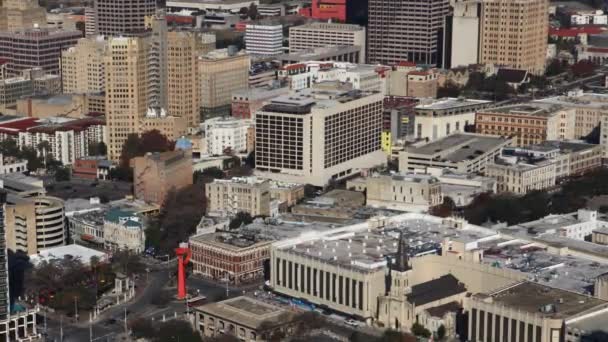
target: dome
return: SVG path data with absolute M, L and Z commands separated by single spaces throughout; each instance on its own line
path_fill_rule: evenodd
M 177 140 L 175 144 L 175 150 L 187 150 L 192 149 L 193 144 L 192 143 L 190 140 L 182 136 L 182 137 Z

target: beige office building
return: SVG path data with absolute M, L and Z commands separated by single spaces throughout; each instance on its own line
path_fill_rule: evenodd
M 38 5 L 38 0 L 5 0 L 0 2 L 0 31 L 12 31 L 26 29 L 31 29 L 35 27 L 47 27 L 46 9 Z
M 219 213 L 231 216 L 241 212 L 246 212 L 253 216 L 257 216 L 261 215 L 266 216 L 270 215 L 270 203 L 271 199 L 270 190 L 270 181 L 258 179 L 255 177 L 247 177 L 245 178 L 234 178 L 227 180 L 215 180 L 211 183 L 205 184 L 208 209 L 208 213 Z
M 548 23 L 548 0 L 483 0 L 480 24 L 480 63 L 507 66 L 518 69 L 523 69 L 537 75 L 544 74 L 547 48 Z
M 487 165 L 485 175 L 493 178 L 497 180 L 497 192 L 508 192 L 519 195 L 523 195 L 532 191 L 548 189 L 555 186 L 557 177 L 556 170 L 556 161 L 552 160 L 545 160 L 533 163 L 531 162 L 519 162 L 511 164 L 499 162 L 493 163 Z
M 386 157 L 381 148 L 381 138 L 383 103 L 383 93 L 356 90 L 329 82 L 329 84 L 319 84 L 312 88 L 275 98 L 256 113 L 256 174 L 268 179 L 321 186 L 357 174 L 363 171 L 386 163 Z
M 166 50 L 167 60 L 167 110 L 170 115 L 178 117 L 184 118 L 188 127 L 196 127 L 200 121 L 199 106 L 200 108 L 200 85 L 199 74 L 197 71 L 198 56 L 204 49 L 200 35 L 196 33 L 190 32 L 167 32 Z
M 200 79 L 200 89 L 201 93 L 200 100 L 202 119 L 204 120 L 211 117 L 222 115 L 226 115 L 230 113 L 232 96 L 233 92 L 242 91 L 248 88 L 249 77 L 250 57 L 244 51 L 238 52 L 226 49 L 220 49 L 201 55 L 198 60 L 198 72 Z
M 6 233 L 7 247 L 14 251 L 21 251 L 27 253 L 27 255 L 33 255 L 46 248 L 61 246 L 65 244 L 66 238 L 66 234 L 64 212 L 64 205 L 62 200 L 58 198 L 47 196 L 23 197 L 13 194 L 9 194 L 7 198 L 6 211 Z
M 406 174 L 402 175 L 389 175 L 373 176 L 366 178 L 367 199 L 366 202 L 367 206 L 413 212 L 423 212 L 442 203 L 441 185 L 438 179 L 433 176 L 424 174 Z
M 104 59 L 107 45 L 101 36 L 89 38 L 81 38 L 76 45 L 62 52 L 61 59 L 61 71 L 63 86 L 63 92 L 67 94 L 78 94 L 99 93 L 105 91 L 105 82 Z
M 190 151 L 170 151 L 161 153 L 150 153 L 141 157 L 137 157 L 132 160 L 134 167 L 134 193 L 135 197 L 148 203 L 153 203 L 162 205 L 171 191 L 176 191 L 193 184 L 193 175 L 191 154 Z
M 315 48 L 330 46 L 357 46 L 361 48 L 360 62 L 365 64 L 366 58 L 366 28 L 358 25 L 348 24 L 316 22 L 309 24 L 290 27 L 289 32 L 290 53 L 309 50 Z
M 123 145 L 129 134 L 139 133 L 139 120 L 146 115 L 147 107 L 147 48 L 144 40 L 140 38 L 120 38 L 109 38 L 107 54 L 104 58 L 106 87 L 106 114 L 108 134 L 108 157 L 115 161 L 119 159 Z

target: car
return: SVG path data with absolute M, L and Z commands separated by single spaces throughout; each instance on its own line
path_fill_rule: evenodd
M 359 322 L 352 319 L 349 319 L 345 321 L 346 324 L 351 326 L 355 327 L 359 326 Z

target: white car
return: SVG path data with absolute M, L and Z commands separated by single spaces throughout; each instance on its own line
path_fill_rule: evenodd
M 349 319 L 345 321 L 346 324 L 351 326 L 355 327 L 359 326 L 359 322 L 352 319 Z

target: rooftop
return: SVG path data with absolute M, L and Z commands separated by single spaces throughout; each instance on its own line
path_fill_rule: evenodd
M 549 117 L 555 115 L 557 111 L 558 111 L 564 108 L 563 106 L 555 104 L 549 104 L 537 102 L 532 102 L 525 104 L 519 104 L 500 107 L 493 108 L 488 110 L 484 111 L 484 113 L 517 115 L 528 116 Z
M 45 249 L 36 254 L 30 256 L 30 260 L 34 265 L 42 261 L 49 261 L 53 259 L 62 259 L 66 257 L 79 258 L 85 264 L 89 264 L 91 257 L 96 257 L 102 260 L 107 259 L 107 254 L 96 250 L 79 245 L 72 244 L 63 246 Z
M 417 306 L 421 306 L 445 298 L 458 294 L 466 292 L 466 287 L 451 274 L 447 274 L 439 278 L 415 285 L 411 287 L 411 292 L 406 295 L 407 301 L 416 305 Z
M 366 29 L 362 26 L 351 24 L 334 23 L 318 22 L 314 22 L 308 24 L 292 27 L 291 30 L 315 30 L 334 31 L 338 32 L 351 31 L 362 31 Z
M 269 304 L 249 297 L 241 296 L 220 302 L 207 304 L 196 308 L 195 310 L 209 314 L 227 321 L 231 321 L 255 330 L 260 329 L 263 325 L 270 328 L 288 323 L 294 320 L 296 316 L 294 312 L 286 310 L 280 307 Z
M 490 295 L 494 303 L 500 304 L 533 314 L 539 314 L 547 318 L 560 319 L 566 319 L 570 317 L 584 313 L 586 311 L 599 306 L 608 306 L 608 303 L 593 297 L 583 295 L 543 285 L 530 282 L 523 282 L 509 288 Z
M 432 100 L 429 102 L 421 103 L 414 108 L 417 110 L 437 110 L 450 109 L 462 107 L 474 106 L 479 105 L 490 104 L 493 102 L 489 101 L 472 99 L 460 98 L 440 98 L 442 99 Z
M 532 103 L 544 103 L 560 105 L 567 107 L 599 108 L 604 109 L 608 109 L 608 94 L 590 93 L 584 93 L 581 91 L 576 92 L 571 92 L 567 95 L 550 97 L 542 99 L 536 100 Z
M 291 114 L 312 114 L 313 108 L 321 110 L 332 108 L 375 94 L 375 92 L 369 92 L 358 90 L 352 90 L 347 87 L 343 87 L 343 83 L 337 84 L 335 82 L 315 84 L 315 88 L 308 88 L 285 95 L 279 96 L 273 99 L 260 110 L 268 112 Z
M 406 151 L 412 154 L 427 155 L 429 156 L 436 155 L 443 160 L 456 163 L 468 160 L 472 160 L 484 154 L 507 144 L 511 139 L 501 137 L 470 134 L 453 134 L 421 146 L 407 148 Z

